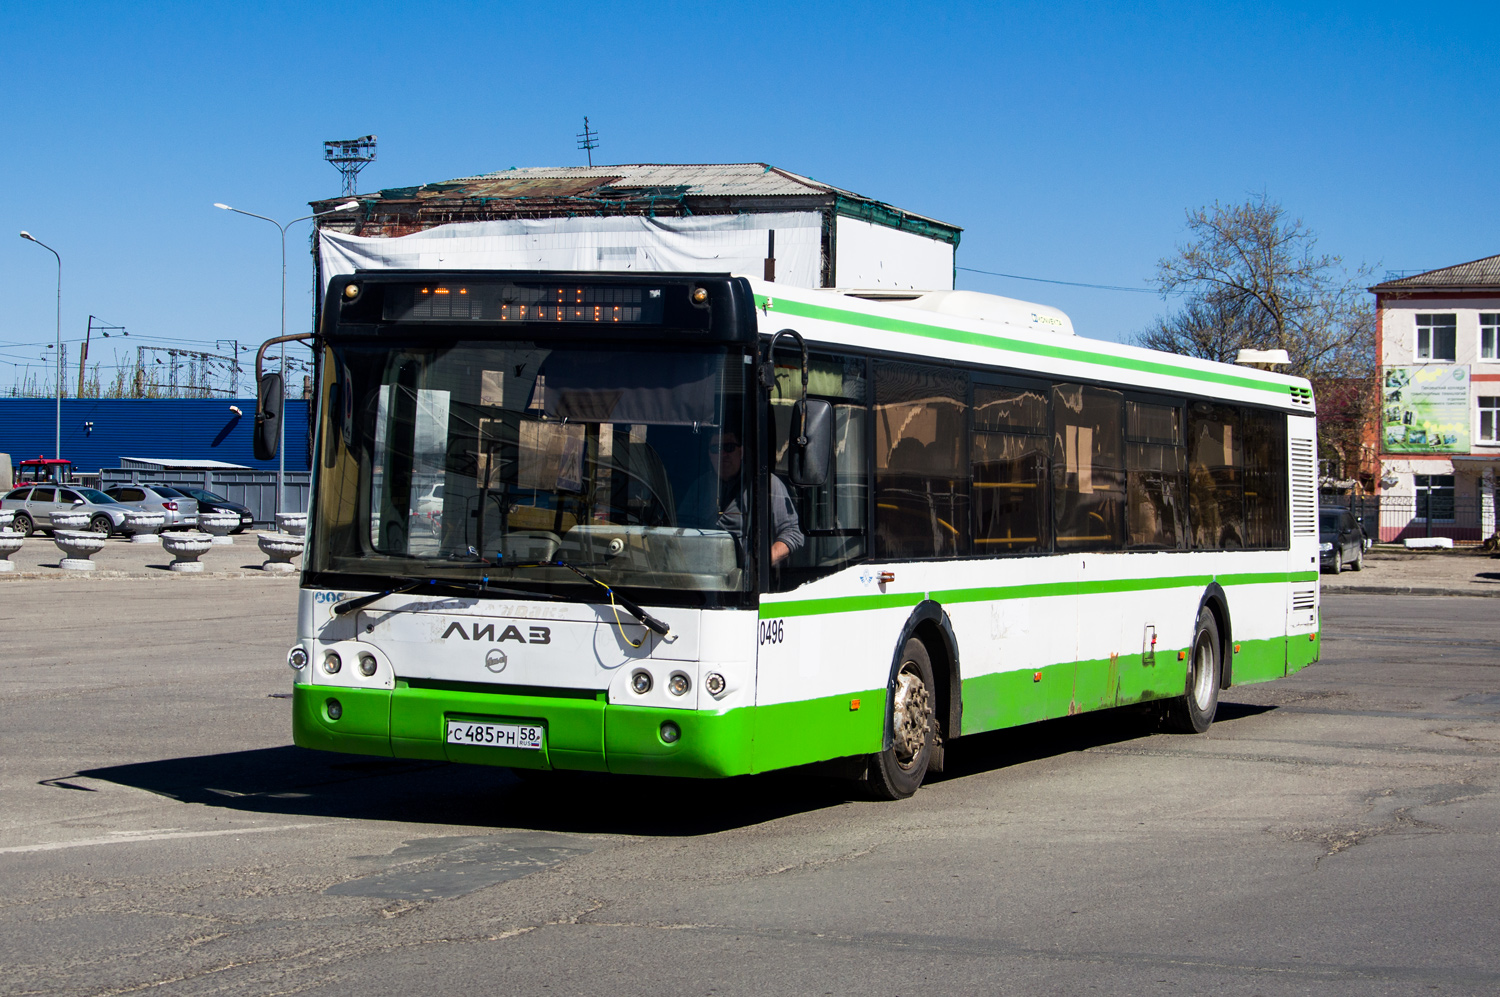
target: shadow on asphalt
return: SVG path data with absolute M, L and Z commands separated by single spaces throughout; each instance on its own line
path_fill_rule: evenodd
M 183 802 L 263 814 L 409 822 L 582 833 L 683 836 L 713 833 L 831 807 L 862 798 L 857 784 L 821 773 L 816 767 L 714 781 L 560 772 L 517 775 L 504 768 L 348 756 L 286 746 L 89 769 L 46 783 L 79 790 L 64 779 L 86 777 L 140 789 Z M 1140 707 L 1129 707 L 962 738 L 949 747 L 945 773 L 929 778 L 947 781 L 998 770 L 1017 764 L 1147 737 L 1158 732 L 1153 716 Z M 1217 721 L 1224 724 L 1274 708 L 1221 702 Z

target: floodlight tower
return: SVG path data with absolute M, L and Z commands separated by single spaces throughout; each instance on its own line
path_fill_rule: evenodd
M 334 140 L 325 142 L 325 160 L 334 165 L 340 172 L 343 178 L 343 187 L 342 196 L 347 197 L 356 194 L 357 178 L 361 170 L 376 159 L 376 148 L 377 138 L 374 134 L 348 140 Z

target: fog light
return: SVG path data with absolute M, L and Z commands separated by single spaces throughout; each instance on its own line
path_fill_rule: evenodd
M 308 656 L 306 650 L 299 645 L 294 647 L 288 652 L 287 659 L 287 663 L 289 667 L 295 670 L 300 670 L 306 666 L 308 662 Z
M 326 713 L 331 720 L 339 720 L 342 715 L 342 707 L 340 702 L 336 699 L 328 699 L 325 704 Z
M 638 694 L 644 694 L 650 691 L 652 687 L 652 680 L 650 674 L 644 670 L 638 670 L 632 674 L 631 685 L 632 689 Z
M 337 674 L 341 669 L 341 659 L 337 652 L 333 651 L 328 651 L 323 659 L 322 668 L 329 675 Z
M 343 293 L 346 298 L 351 301 L 359 295 L 360 291 L 359 285 L 350 283 L 352 284 L 346 285 Z
M 358 664 L 360 672 L 367 677 L 372 676 L 376 673 L 378 665 L 374 656 L 368 653 L 361 653 L 358 658 Z
M 666 721 L 661 724 L 660 729 L 660 737 L 663 742 L 669 744 L 675 743 L 679 740 L 681 735 L 680 728 L 674 723 L 670 721 Z
M 706 302 L 708 298 L 708 291 L 704 288 L 698 287 L 693 290 L 691 294 L 691 299 L 694 304 L 702 304 Z
M 717 696 L 724 692 L 726 685 L 726 680 L 721 674 L 711 672 L 705 678 L 705 688 L 712 695 Z
M 681 696 L 685 694 L 689 691 L 691 684 L 687 674 L 680 672 L 673 672 L 669 679 L 668 686 L 668 691 L 675 696 Z

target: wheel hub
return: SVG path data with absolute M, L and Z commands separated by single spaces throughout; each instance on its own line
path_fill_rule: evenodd
M 931 696 L 914 663 L 907 662 L 897 676 L 893 712 L 893 745 L 897 761 L 903 768 L 911 768 L 927 743 L 932 721 Z

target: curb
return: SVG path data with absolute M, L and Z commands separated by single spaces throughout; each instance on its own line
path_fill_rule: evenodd
M 1490 585 L 1473 590 L 1453 588 L 1410 586 L 1330 586 L 1325 585 L 1321 587 L 1322 595 L 1340 595 L 1344 594 L 1361 595 L 1447 596 L 1466 597 L 1500 597 L 1500 585 Z

